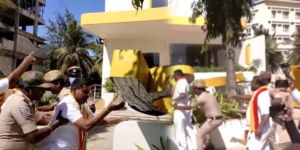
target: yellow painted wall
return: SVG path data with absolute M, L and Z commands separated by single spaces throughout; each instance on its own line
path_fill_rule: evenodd
M 3 104 L 6 99 L 6 92 L 4 92 L 0 94 L 0 106 Z M 1 77 L 0 80 L 2 79 Z
M 298 66 L 291 66 L 291 70 L 292 74 L 295 78 L 297 81 L 299 81 L 300 79 L 300 65 L 296 65 Z M 296 82 L 296 87 L 299 91 L 300 89 L 300 82 L 298 82 Z M 299 108 L 300 108 L 300 104 L 299 106 L 295 101 L 294 103 L 294 107 Z

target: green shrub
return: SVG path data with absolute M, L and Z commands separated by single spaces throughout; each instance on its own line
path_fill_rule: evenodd
M 224 119 L 224 120 L 237 119 L 241 119 L 245 117 L 245 112 L 239 108 L 239 104 L 236 102 L 231 101 L 226 94 L 219 92 L 215 92 L 214 95 L 216 98 L 219 104 L 219 106 L 222 112 Z M 201 108 L 197 108 L 193 110 L 193 116 L 196 123 L 201 123 L 206 120 L 206 118 L 202 109 Z
M 212 66 L 210 67 L 193 67 L 194 72 L 226 72 L 226 68 L 224 67 L 218 67 Z M 254 72 L 258 69 L 256 68 L 257 67 L 251 66 L 248 68 L 243 67 L 239 65 L 235 65 L 235 71 L 239 72 L 242 71 L 254 71 Z
M 219 92 L 215 92 L 214 95 L 216 98 L 219 104 L 219 106 L 221 110 L 225 121 L 227 120 L 234 119 L 241 119 L 245 117 L 245 112 L 239 108 L 239 104 L 236 102 L 231 101 L 226 94 Z M 196 124 L 200 124 L 203 123 L 206 119 L 204 112 L 200 107 L 193 109 L 193 124 L 198 123 Z M 192 93 L 189 97 L 192 102 L 195 102 L 195 95 L 193 94 Z M 171 116 L 171 121 L 173 121 L 174 110 L 170 110 L 169 113 Z
M 54 94 L 53 94 L 49 96 L 46 96 L 42 97 L 41 101 L 39 101 L 38 106 L 42 106 L 49 105 L 56 101 L 58 98 L 58 96 Z
M 107 93 L 117 93 L 117 91 L 115 87 L 115 86 L 112 81 L 108 78 L 103 86 Z

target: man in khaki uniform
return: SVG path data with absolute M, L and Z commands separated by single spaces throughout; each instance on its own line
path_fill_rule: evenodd
M 41 98 L 47 89 L 51 88 L 52 85 L 44 82 L 43 75 L 41 72 L 34 71 L 24 72 L 19 81 L 19 91 L 11 96 L 11 100 L 7 102 L 0 115 L 0 150 L 32 150 L 33 146 L 32 144 L 36 143 L 50 135 L 52 131 L 56 129 L 60 126 L 68 122 L 69 121 L 61 117 L 61 115 L 58 116 L 55 124 L 47 126 L 46 128 L 41 129 L 37 129 L 37 123 L 42 117 L 41 113 L 37 112 L 34 104 L 32 100 L 41 99 Z
M 203 110 L 207 119 L 203 125 L 200 128 L 197 134 L 197 150 L 203 150 L 204 148 L 203 140 L 206 135 L 214 129 L 219 127 L 222 123 L 223 121 L 223 117 L 218 103 L 215 97 L 210 93 L 206 91 L 206 87 L 205 82 L 204 80 L 195 80 L 193 83 L 194 91 L 197 96 L 198 96 L 197 99 L 196 103 L 193 103 L 189 106 L 175 106 L 176 109 L 189 110 L 200 106 Z

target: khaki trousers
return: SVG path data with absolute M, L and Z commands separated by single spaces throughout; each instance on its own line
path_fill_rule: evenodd
M 204 150 L 204 147 L 203 140 L 207 134 L 221 125 L 223 121 L 222 119 L 217 120 L 207 119 L 204 123 L 199 129 L 197 133 L 197 150 Z
M 276 131 L 277 123 L 274 122 L 271 128 L 271 130 L 269 134 L 268 139 L 270 145 L 270 149 L 273 150 L 280 150 L 279 146 L 276 140 Z

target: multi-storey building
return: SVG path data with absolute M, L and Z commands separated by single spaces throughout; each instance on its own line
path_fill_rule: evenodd
M 16 67 L 22 62 L 23 58 L 31 52 L 34 51 L 36 52 L 33 54 L 37 59 L 37 63 L 29 67 L 28 70 L 42 70 L 42 61 L 46 56 L 46 51 L 41 47 L 44 43 L 45 39 L 42 38 L 37 35 L 38 31 L 38 25 L 44 25 L 45 21 L 43 17 L 44 8 L 46 4 L 46 0 L 21 0 L 20 10 L 19 25 L 17 44 L 17 58 Z M 0 13 L 0 71 L 7 75 L 11 72 L 12 69 L 14 40 L 14 28 L 15 16 L 16 8 L 10 8 Z M 26 29 L 29 26 L 33 26 L 33 32 L 31 33 L 27 32 Z M 16 0 L 10 0 L 15 3 L 16 3 Z
M 270 34 L 275 34 L 275 37 L 278 44 L 278 50 L 282 52 L 284 57 L 286 58 L 293 47 L 294 34 L 295 34 L 297 27 L 300 27 L 300 1 L 296 0 L 259 0 L 254 2 L 252 13 L 253 17 L 251 22 L 248 22 L 247 31 L 248 37 L 250 38 L 254 36 L 253 27 L 258 27 L 261 25 L 266 29 L 268 29 Z

